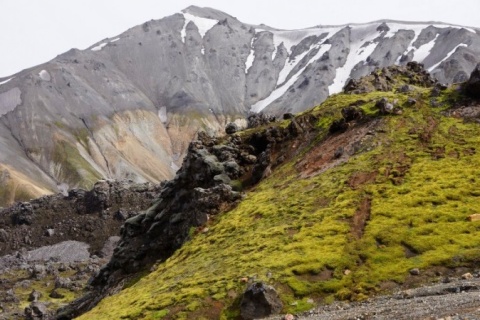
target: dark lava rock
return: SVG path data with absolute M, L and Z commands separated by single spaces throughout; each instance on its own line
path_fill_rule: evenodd
M 247 117 L 247 128 L 253 128 L 268 124 L 275 121 L 276 120 L 275 116 L 265 114 L 261 112 L 259 113 L 250 113 Z
M 34 290 L 29 294 L 28 301 L 31 302 L 36 302 L 41 298 L 42 294 L 39 292 L 35 290 Z
M 399 85 L 399 82 L 407 82 L 407 85 L 413 85 L 423 87 L 431 87 L 437 83 L 424 68 L 423 64 L 415 62 L 408 62 L 406 66 L 392 66 L 387 68 L 377 69 L 369 75 L 357 80 L 358 79 L 350 79 L 344 87 L 344 93 L 354 93 L 352 94 L 366 93 L 374 91 L 391 91 Z
M 63 299 L 65 296 L 57 291 L 55 288 L 49 295 L 49 297 L 53 298 L 54 299 Z
M 354 106 L 348 106 L 350 107 L 346 107 L 341 110 L 341 113 L 344 119 L 348 122 L 356 120 L 360 120 L 363 116 L 364 113 L 363 112 L 361 109 Z
M 334 158 L 337 159 L 341 157 L 344 153 L 344 149 L 343 147 L 339 147 L 335 150 L 334 154 Z
M 123 221 L 143 210 L 147 209 L 158 195 L 162 186 L 151 183 L 138 183 L 128 180 L 119 181 L 111 180 L 99 180 L 90 191 L 79 189 L 70 190 L 67 196 L 60 194 L 49 195 L 25 202 L 20 202 L 2 210 L 0 216 L 0 256 L 11 254 L 23 248 L 29 250 L 74 239 L 88 244 L 92 253 L 98 253 L 103 246 L 105 241 L 111 236 L 118 234 Z M 116 215 L 121 209 L 122 215 Z
M 225 132 L 228 134 L 233 134 L 237 132 L 238 131 L 238 127 L 236 123 L 231 122 L 227 124 L 225 128 Z
M 397 90 L 402 93 L 406 93 L 410 92 L 414 90 L 412 86 L 405 84 L 407 85 L 403 85 Z
M 393 104 L 389 103 L 387 98 L 384 97 L 382 98 L 376 102 L 375 107 L 378 108 L 381 114 L 389 114 L 393 112 L 394 108 Z
M 348 128 L 349 127 L 347 122 L 342 118 L 343 119 L 335 120 L 334 120 L 329 129 L 329 132 L 332 133 L 341 133 L 345 132 Z
M 266 317 L 273 314 L 278 314 L 281 310 L 283 306 L 278 294 L 274 288 L 263 283 L 259 282 L 250 285 L 243 295 L 240 307 L 241 317 L 244 319 L 254 319 Z
M 45 304 L 46 303 L 37 302 L 33 302 L 29 306 L 25 308 L 25 315 L 26 319 L 31 320 L 44 319 L 48 319 L 48 310 Z
M 480 98 L 480 64 L 478 64 L 473 71 L 468 81 L 466 82 L 465 87 L 466 93 L 470 96 L 474 98 Z
M 294 118 L 294 115 L 291 113 L 286 113 L 284 114 L 283 115 L 283 119 L 286 120 Z
M 413 98 L 409 97 L 407 100 L 407 103 L 412 106 L 413 104 L 414 106 L 417 102 L 417 100 Z
M 414 269 L 410 269 L 409 272 L 411 275 L 420 275 L 420 270 L 417 268 L 412 268 Z

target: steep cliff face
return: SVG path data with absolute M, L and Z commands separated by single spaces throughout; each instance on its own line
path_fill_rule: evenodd
M 463 82 L 479 60 L 480 38 L 477 30 L 436 23 L 410 23 L 387 21 L 356 25 L 331 27 L 321 26 L 308 29 L 290 31 L 245 24 L 224 13 L 208 8 L 189 7 L 182 12 L 159 20 L 153 20 L 135 27 L 116 37 L 105 39 L 84 51 L 73 49 L 44 64 L 0 80 L 0 205 L 72 187 L 91 187 L 98 178 L 132 179 L 138 182 L 150 181 L 155 182 L 172 177 L 183 159 L 188 143 L 200 128 L 218 133 L 227 122 L 243 118 L 251 110 L 278 114 L 302 111 L 325 100 L 330 94 L 339 92 L 350 77 L 357 78 L 367 74 L 375 68 L 415 61 L 423 62 L 428 70 L 442 82 Z

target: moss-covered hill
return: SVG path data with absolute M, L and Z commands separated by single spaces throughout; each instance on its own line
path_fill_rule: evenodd
M 464 97 L 460 86 L 443 87 L 426 87 L 403 74 L 388 75 L 393 91 L 334 95 L 321 105 L 297 117 L 314 116 L 316 126 L 313 134 L 303 144 L 294 139 L 289 147 L 294 157 L 276 168 L 256 186 L 246 192 L 246 197 L 237 207 L 194 231 L 192 239 L 165 262 L 155 266 L 152 272 L 115 295 L 106 298 L 80 319 L 231 319 L 238 317 L 240 296 L 249 281 L 263 280 L 276 288 L 284 303 L 284 312 L 294 313 L 311 308 L 314 304 L 331 302 L 335 299 L 358 300 L 412 281 L 409 270 L 419 268 L 422 276 L 444 267 L 471 266 L 480 260 L 480 221 L 470 221 L 468 216 L 480 213 L 480 155 L 477 151 L 480 141 L 479 104 Z M 273 125 L 286 127 L 291 119 Z M 387 70 L 379 70 L 374 80 L 382 76 Z M 243 137 L 254 134 L 252 130 L 239 134 Z

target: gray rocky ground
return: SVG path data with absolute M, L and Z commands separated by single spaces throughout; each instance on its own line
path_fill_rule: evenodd
M 411 319 L 434 320 L 471 320 L 480 319 L 480 280 L 477 274 L 466 273 L 464 277 L 441 278 L 439 282 L 413 289 L 400 290 L 388 295 L 376 297 L 362 302 L 337 302 L 311 310 L 295 317 L 284 315 L 269 317 L 270 320 L 291 319 L 301 320 L 306 319 L 331 320 L 361 320 L 374 319 L 381 320 L 398 319 L 407 320 Z

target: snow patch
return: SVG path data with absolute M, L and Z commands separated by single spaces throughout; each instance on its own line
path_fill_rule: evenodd
M 90 49 L 93 51 L 98 51 L 103 50 L 101 49 L 107 45 L 107 43 L 103 43 L 99 44 L 99 45 L 92 48 Z
M 310 36 L 319 36 L 322 34 L 327 33 L 327 36 L 323 39 L 328 39 L 331 34 L 339 31 L 343 26 L 337 27 L 321 27 L 305 29 L 286 31 L 288 30 L 280 30 L 268 31 L 273 33 L 273 37 L 274 47 L 277 48 L 282 42 L 290 55 L 292 47 L 300 43 L 304 39 Z M 256 29 L 256 31 L 264 31 L 261 29 Z
M 409 46 L 403 54 L 413 51 L 414 55 L 413 61 L 423 62 L 426 57 L 433 46 L 430 49 L 427 47 L 423 48 L 423 45 L 418 49 L 412 45 L 415 43 L 423 30 L 430 26 L 434 27 L 438 29 L 450 28 L 459 29 L 465 29 L 472 33 L 476 33 L 474 29 L 469 28 L 465 28 L 460 26 L 439 24 L 414 24 L 410 25 L 408 24 L 388 23 L 388 25 L 391 29 L 385 37 L 390 37 L 392 36 L 401 29 L 414 31 L 415 35 L 411 42 Z M 421 49 L 423 50 L 429 49 L 426 55 L 424 51 L 421 51 L 417 53 L 416 52 Z M 400 55 L 396 62 L 397 64 L 400 63 L 401 56 Z M 422 60 L 415 60 L 420 58 L 423 57 Z M 414 56 L 417 54 L 418 58 Z
M 46 81 L 50 81 L 51 79 L 51 77 L 47 70 L 41 70 L 38 75 L 39 75 L 42 80 Z
M 433 71 L 436 68 L 443 62 L 449 58 L 450 58 L 451 55 L 455 53 L 456 50 L 460 47 L 468 47 L 468 45 L 463 43 L 458 45 L 447 54 L 446 57 L 436 64 L 432 66 L 429 68 L 428 69 L 429 72 Z
M 205 48 L 202 44 L 201 53 L 203 55 L 205 55 Z
M 251 41 L 250 48 L 250 53 L 248 57 L 247 58 L 245 65 L 245 73 L 248 73 L 248 70 L 252 67 L 254 60 L 255 56 L 254 47 L 254 42 L 256 38 L 257 37 L 253 37 Z
M 275 58 L 277 53 L 277 47 L 274 47 L 274 49 L 272 53 L 272 62 Z
M 437 34 L 435 38 L 431 41 L 421 46 L 416 50 L 414 51 L 413 60 L 414 61 L 416 61 L 422 63 L 426 57 L 430 54 L 430 52 L 434 46 L 439 34 Z
M 325 52 L 326 52 L 331 48 L 331 44 L 324 44 L 315 47 L 315 48 L 310 50 L 309 52 L 315 49 L 320 48 L 320 49 L 310 61 L 300 70 L 285 83 L 279 87 L 276 88 L 268 97 L 264 99 L 259 101 L 251 106 L 251 112 L 259 112 L 261 111 L 270 104 L 287 92 L 288 89 L 297 81 L 299 77 L 310 64 L 315 61 L 321 58 Z
M 291 60 L 287 59 L 285 62 L 283 69 L 280 71 L 278 80 L 277 81 L 277 85 L 279 85 L 286 81 L 286 79 L 290 73 L 295 67 L 305 56 L 308 52 L 309 52 L 310 48 L 308 50 Z
M 6 84 L 7 83 L 13 79 L 15 77 L 12 77 L 8 79 L 1 82 L 0 81 L 0 85 Z
M 379 35 L 375 31 L 368 36 L 363 39 L 350 43 L 350 50 L 344 65 L 336 69 L 336 75 L 333 83 L 329 87 L 329 94 L 334 94 L 340 92 L 343 88 L 346 82 L 349 78 L 351 72 L 356 64 L 367 59 L 373 52 L 378 43 L 372 41 Z M 367 26 L 356 26 L 352 29 L 362 32 L 362 29 L 369 27 Z M 363 46 L 367 43 L 368 43 L 364 48 Z
M 110 41 L 110 43 L 113 43 L 121 39 L 118 37 Z
M 158 112 L 158 115 L 161 121 L 161 122 L 165 124 L 166 123 L 168 119 L 167 116 L 167 112 L 166 107 L 161 107 Z
M 338 27 L 336 28 L 317 28 L 301 30 L 287 31 L 274 31 L 273 35 L 275 51 L 274 52 L 276 56 L 278 46 L 279 46 L 283 43 L 287 50 L 290 56 L 293 45 L 298 45 L 301 41 L 307 37 L 312 35 L 319 36 L 322 34 L 327 33 L 327 35 L 322 39 L 328 39 L 332 33 L 339 31 L 342 28 Z M 285 82 L 287 78 L 290 73 L 297 65 L 307 54 L 311 48 L 309 49 L 289 61 L 288 57 L 283 67 L 279 74 L 279 77 L 277 81 L 277 86 Z M 276 57 L 273 55 L 272 60 Z M 316 47 L 318 49 L 318 43 Z
M 181 31 L 181 38 L 183 43 L 185 43 L 186 33 L 186 27 L 191 20 L 197 27 L 200 35 L 201 35 L 202 39 L 208 31 L 215 26 L 218 22 L 218 20 L 199 17 L 193 15 L 188 13 L 182 13 L 184 17 L 185 21 L 184 25 Z

